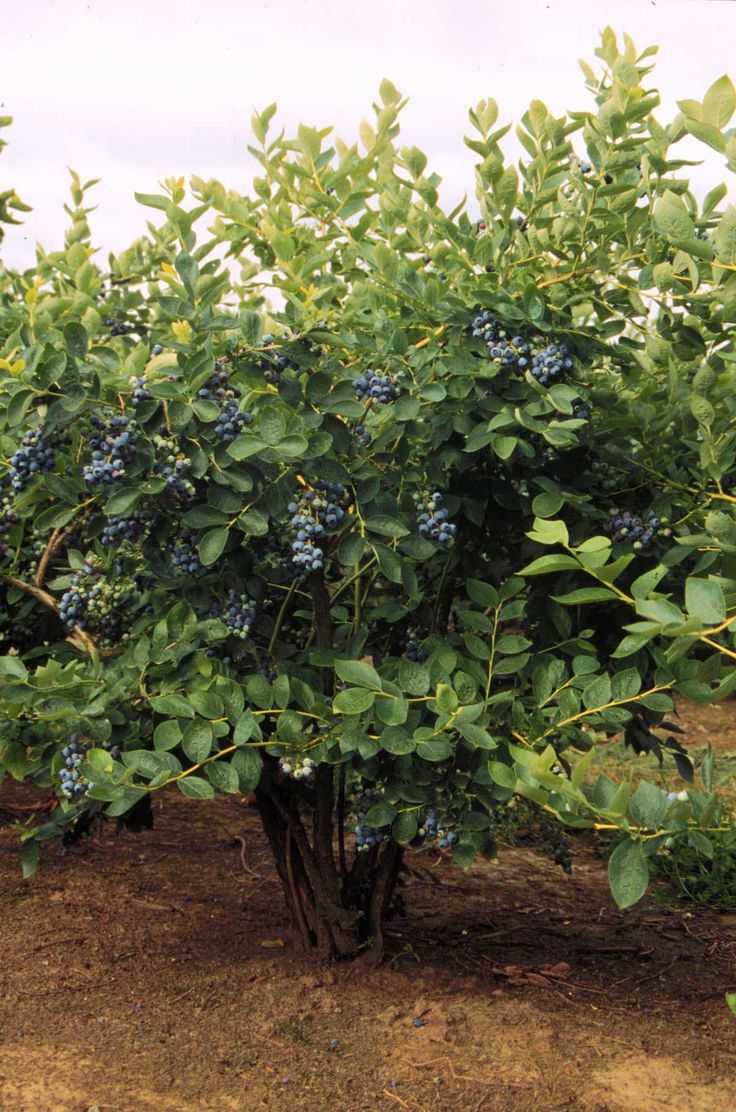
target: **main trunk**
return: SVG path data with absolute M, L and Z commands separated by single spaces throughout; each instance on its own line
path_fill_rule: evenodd
M 262 823 L 273 853 L 292 923 L 294 942 L 299 948 L 324 960 L 353 957 L 362 952 L 370 962 L 380 961 L 384 951 L 384 922 L 396 885 L 403 852 L 401 847 L 391 839 L 366 853 L 357 856 L 350 870 L 340 867 L 345 855 L 333 846 L 332 801 L 332 768 L 318 769 L 314 813 L 311 832 L 304 824 L 295 796 L 277 783 L 264 784 L 256 792 Z M 331 806 L 327 814 L 328 793 Z

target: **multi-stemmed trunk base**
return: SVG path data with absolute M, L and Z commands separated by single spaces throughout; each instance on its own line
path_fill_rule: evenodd
M 332 775 L 332 769 L 318 770 L 317 801 L 310 839 L 294 799 L 277 784 L 258 788 L 256 795 L 263 826 L 273 853 L 291 918 L 295 945 L 325 961 L 364 955 L 369 962 L 380 962 L 384 951 L 384 921 L 395 889 L 403 853 L 402 847 L 391 839 L 358 856 L 349 872 L 345 867 L 344 852 L 338 850 L 337 861 L 333 841 L 332 814 L 319 807 L 319 797 L 326 794 L 327 785 L 319 782 L 322 774 Z

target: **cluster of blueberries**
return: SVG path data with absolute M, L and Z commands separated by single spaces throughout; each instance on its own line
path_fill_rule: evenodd
M 590 422 L 592 414 L 591 407 L 587 401 L 578 398 L 572 402 L 573 416 L 577 419 Z
M 356 838 L 356 848 L 357 852 L 366 852 L 385 841 L 389 836 L 388 830 L 383 828 L 373 828 L 367 825 L 364 820 L 366 812 L 360 811 L 356 815 L 357 821 L 354 830 Z
M 136 325 L 127 323 L 121 320 L 116 320 L 112 318 L 108 318 L 104 322 L 105 327 L 109 329 L 111 336 L 120 336 L 129 334 L 137 331 Z
M 354 430 L 354 434 L 356 438 L 363 447 L 368 447 L 372 441 L 371 435 L 364 425 L 360 424 Z
M 89 747 L 89 743 L 81 743 L 80 734 L 71 734 L 67 745 L 62 748 L 62 755 L 65 760 L 65 765 L 60 769 L 61 791 L 70 801 L 87 794 L 88 790 L 94 786 L 93 782 L 85 780 L 81 775 L 79 767 L 84 759 L 84 753 Z
M 564 372 L 572 369 L 574 365 L 570 350 L 565 344 L 551 343 L 532 356 L 531 374 L 543 387 L 552 383 L 562 376 Z
M 319 480 L 313 488 L 300 493 L 299 500 L 290 502 L 287 508 L 290 515 L 290 525 L 295 534 L 291 547 L 293 565 L 298 572 L 310 573 L 321 569 L 324 565 L 324 552 L 318 543 L 325 534 L 340 527 L 346 516 L 348 501 L 348 492 L 342 484 Z
M 81 629 L 85 629 L 87 625 L 88 593 L 86 585 L 89 580 L 95 585 L 100 576 L 100 569 L 89 556 L 81 569 L 73 573 L 70 586 L 61 597 L 59 615 L 62 622 L 70 631 L 77 626 Z
M 54 449 L 46 444 L 42 438 L 42 429 L 36 431 L 30 431 L 25 434 L 21 443 L 21 447 L 12 455 L 8 474 L 13 490 L 19 492 L 23 490 L 32 477 L 36 474 L 52 471 L 56 461 Z
M 427 653 L 415 640 L 411 639 L 406 642 L 403 654 L 404 658 L 417 663 L 423 663 L 427 658 Z
M 383 798 L 383 791 L 377 788 L 363 788 L 362 779 L 358 777 L 355 790 L 351 791 L 348 797 L 350 813 L 354 815 L 356 820 L 354 828 L 357 852 L 367 852 L 372 848 L 379 845 L 390 837 L 390 831 L 388 827 L 374 828 L 366 824 L 365 819 L 367 813 L 372 806 Z
M 264 361 L 263 368 L 265 381 L 276 386 L 280 383 L 283 373 L 289 370 L 299 370 L 299 365 L 285 355 L 281 354 L 273 357 L 272 361 Z M 276 343 L 276 337 L 269 333 L 262 336 L 261 345 L 264 347 L 270 347 Z
M 140 589 L 143 577 L 139 575 L 130 577 L 124 577 L 121 562 L 117 562 L 114 569 L 114 576 L 109 580 L 103 578 L 93 585 L 87 596 L 87 622 L 99 635 L 104 643 L 115 643 L 123 639 L 125 632 L 123 622 L 118 610 L 124 606 L 133 592 Z
M 229 384 L 230 373 L 224 369 L 222 364 L 218 362 L 215 366 L 215 370 L 205 386 L 198 390 L 198 398 L 202 400 L 212 400 L 220 403 L 221 409 L 215 429 L 216 437 L 224 443 L 231 443 L 242 432 L 244 427 L 253 424 L 253 415 L 239 410 L 237 402 L 241 391 Z
M 552 384 L 566 372 L 573 368 L 574 364 L 571 351 L 566 345 L 553 342 L 533 352 L 521 335 L 509 336 L 504 327 L 493 316 L 489 310 L 481 310 L 473 319 L 470 329 L 472 336 L 482 340 L 487 346 L 490 358 L 495 363 L 505 369 L 523 372 L 528 368 L 533 376 L 540 385 L 545 386 Z
M 672 535 L 666 518 L 661 518 L 652 511 L 648 511 L 644 519 L 628 511 L 611 510 L 611 519 L 604 527 L 604 531 L 610 535 L 615 542 L 632 542 L 632 548 L 636 551 L 640 551 L 649 547 L 657 537 L 668 537 Z
M 216 601 L 212 604 L 210 616 L 214 618 L 220 618 L 228 627 L 231 634 L 242 639 L 246 638 L 255 619 L 255 610 L 248 596 L 244 594 L 239 594 L 231 589 L 224 603 Z
M 609 465 L 605 461 L 595 460 L 589 466 L 588 473 L 600 489 L 604 491 L 611 491 L 615 490 L 618 484 Z
M 153 438 L 153 444 L 159 456 L 154 465 L 153 470 L 154 474 L 164 479 L 166 484 L 165 491 L 166 495 L 179 501 L 188 501 L 194 496 L 195 488 L 187 476 L 191 464 L 184 454 L 178 450 L 178 446 L 175 440 L 162 434 Z
M 135 453 L 135 447 L 133 439 L 133 429 L 127 417 L 123 415 L 113 415 L 106 420 L 94 414 L 91 419 L 92 430 L 88 437 L 92 448 L 91 463 L 83 466 L 83 477 L 90 486 L 108 485 L 125 477 L 125 466 L 133 460 Z
M 229 443 L 235 440 L 245 428 L 253 423 L 253 415 L 239 411 L 236 400 L 232 399 L 223 403 L 222 408 L 215 427 L 215 436 L 224 443 Z
M 313 776 L 316 766 L 315 762 L 309 757 L 304 758 L 293 756 L 282 756 L 279 760 L 279 770 L 285 775 L 297 780 L 302 779 L 308 779 Z
M 518 335 L 509 338 L 508 334 L 499 321 L 495 319 L 488 310 L 483 310 L 476 315 L 471 325 L 471 335 L 482 340 L 486 344 L 491 360 L 503 368 L 513 370 L 524 370 L 529 364 L 529 346 L 525 342 L 522 336 Z
M 594 168 L 592 164 L 588 161 L 584 161 L 580 166 L 581 173 L 588 174 L 592 172 Z M 606 172 L 603 176 L 604 184 L 612 184 L 613 178 L 610 173 Z M 641 175 L 641 167 L 639 166 L 640 177 Z
M 94 629 L 105 643 L 118 643 L 124 636 L 124 626 L 118 610 L 125 604 L 133 591 L 140 589 L 143 580 L 141 576 L 125 577 L 121 562 L 116 563 L 114 576 L 109 580 L 103 577 L 101 568 L 93 556 L 88 556 L 81 569 L 73 574 L 69 589 L 61 596 L 59 613 L 60 619 L 67 629 Z
M 440 492 L 435 492 L 424 502 L 419 495 L 414 495 L 418 510 L 417 522 L 419 534 L 422 538 L 433 541 L 444 547 L 449 547 L 454 541 L 457 530 L 457 526 L 449 522 L 449 514 L 447 510 L 442 508 L 443 496 Z
M 204 387 L 199 388 L 197 395 L 199 399 L 221 401 L 233 398 L 240 394 L 229 384 L 230 373 L 223 367 L 222 363 L 216 362 L 214 371 Z
M 425 843 L 436 840 L 439 848 L 447 848 L 458 842 L 458 834 L 452 830 L 447 830 L 445 825 L 441 824 L 436 809 L 429 809 L 417 832 L 418 836 Z
M 11 501 L 9 496 L 6 492 L 0 499 L 0 556 L 4 556 L 8 550 L 8 532 L 11 527 L 18 523 L 18 517 L 11 505 Z
M 184 533 L 173 543 L 170 560 L 171 564 L 176 571 L 193 578 L 201 576 L 207 571 L 200 561 L 197 549 L 198 539 L 196 532 L 190 531 Z
M 486 310 L 482 310 L 475 317 L 471 325 L 471 333 L 473 337 L 480 339 L 488 345 L 493 344 L 499 336 L 500 332 L 500 324 L 492 315 L 490 311 Z
M 109 517 L 100 535 L 100 543 L 104 546 L 117 546 L 120 542 L 125 540 L 133 542 L 141 537 L 152 522 L 153 517 L 150 511 L 145 509 L 140 509 L 135 511 L 128 517 L 114 515 Z
M 137 408 L 142 403 L 151 399 L 152 395 L 148 387 L 148 380 L 146 375 L 135 377 L 132 381 L 133 388 L 132 401 L 133 408 Z
M 395 400 L 401 391 L 398 385 L 398 375 L 381 374 L 369 368 L 358 378 L 353 381 L 353 387 L 359 400 L 371 399 L 380 404 L 388 404 Z

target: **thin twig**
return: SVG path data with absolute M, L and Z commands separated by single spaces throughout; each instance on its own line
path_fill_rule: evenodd
M 246 843 L 243 837 L 239 835 L 234 835 L 234 841 L 239 842 L 242 848 L 241 849 L 240 858 L 242 866 L 245 872 L 256 879 L 261 879 L 261 876 L 248 867 L 245 860 Z
M 519 1089 L 520 1090 L 527 1090 L 533 1087 L 525 1083 L 517 1083 L 494 1080 L 490 1080 L 482 1079 L 466 1075 L 457 1074 L 451 1060 L 447 1056 L 427 1060 L 424 1062 L 413 1062 L 408 1059 L 402 1059 L 414 1068 L 426 1068 L 437 1063 L 445 1062 L 449 1069 L 451 1077 L 455 1080 L 464 1081 L 495 1087 Z

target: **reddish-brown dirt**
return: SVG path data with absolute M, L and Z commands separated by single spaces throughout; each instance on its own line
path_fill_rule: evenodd
M 235 796 L 194 804 L 174 794 L 156 801 L 155 831 L 118 837 L 105 825 L 100 837 L 60 855 L 49 846 L 36 877 L 22 881 L 15 834 L 6 823 L 0 833 L 0 1112 L 212 1112 L 258 1109 L 352 1112 L 410 1109 L 420 1112 L 552 1112 L 719 1112 L 736 1106 L 736 1020 L 725 1006 L 723 992 L 736 986 L 736 918 L 675 904 L 662 888 L 631 912 L 618 913 L 607 889 L 604 860 L 589 841 L 575 842 L 575 872 L 569 878 L 531 849 L 508 849 L 497 864 L 478 864 L 465 873 L 427 853 L 409 855 L 414 874 L 403 889 L 408 915 L 392 920 L 388 963 L 377 972 L 355 963 L 322 970 L 291 955 L 281 895 L 254 812 Z M 34 793 L 6 782 L 0 802 L 28 801 Z M 702 712 L 685 721 L 696 745 L 706 739 L 694 731 Z

